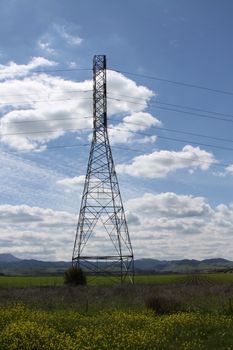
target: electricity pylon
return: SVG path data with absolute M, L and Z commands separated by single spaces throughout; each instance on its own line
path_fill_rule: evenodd
M 117 281 L 123 282 L 127 280 L 133 282 L 134 276 L 134 261 L 133 252 L 119 187 L 109 141 L 107 127 L 107 109 L 106 86 L 106 55 L 95 55 L 93 62 L 93 136 L 91 146 L 80 210 L 73 252 L 72 261 L 73 266 L 82 267 L 87 273 L 94 276 L 101 275 L 107 275 Z

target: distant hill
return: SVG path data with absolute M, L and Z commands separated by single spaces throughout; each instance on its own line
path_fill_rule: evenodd
M 225 259 L 219 258 L 212 259 L 205 259 L 200 261 L 193 259 L 187 259 L 179 260 L 165 261 L 167 260 L 162 261 L 151 259 L 141 259 L 135 261 L 135 269 L 142 272 L 146 270 L 148 271 L 152 271 L 155 273 L 169 273 L 167 272 L 179 273 L 200 272 L 212 270 L 229 269 L 233 269 L 233 262 Z
M 9 263 L 10 262 L 16 262 L 21 260 L 17 258 L 11 254 L 0 254 L 0 263 L 3 262 Z
M 46 275 L 63 274 L 66 269 L 71 265 L 71 262 L 67 262 L 61 261 L 51 262 L 43 261 L 32 259 L 21 259 L 17 258 L 10 254 L 0 254 L 0 274 L 11 275 Z
M 170 273 L 188 273 L 197 272 L 229 270 L 233 269 L 233 262 L 222 258 L 206 259 L 200 261 L 193 259 L 173 260 L 169 261 L 165 260 L 148 259 L 143 259 L 135 260 L 135 269 L 136 273 L 159 273 L 163 274 Z M 13 275 L 54 275 L 63 274 L 66 269 L 71 266 L 71 262 L 59 261 L 51 262 L 32 259 L 20 259 L 10 254 L 0 254 L 0 274 Z

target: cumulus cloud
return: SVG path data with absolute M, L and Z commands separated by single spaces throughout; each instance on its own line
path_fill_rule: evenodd
M 122 122 L 121 122 L 116 125 L 109 125 L 109 136 L 112 144 L 117 143 L 127 143 L 133 140 L 138 139 L 138 143 L 143 143 L 152 142 L 156 141 L 156 134 L 148 137 L 138 138 L 137 132 L 143 131 L 152 126 L 156 126 L 158 127 L 162 125 L 162 124 L 157 118 L 152 116 L 150 113 L 142 112 L 135 112 L 130 115 L 123 118 Z
M 70 259 L 74 237 L 77 217 L 65 211 L 56 211 L 46 208 L 32 207 L 25 205 L 0 205 L 0 223 L 1 239 L 4 243 L 0 248 L 0 252 L 5 252 L 7 251 L 22 257 L 36 257 L 47 260 Z M 68 248 L 65 252 L 64 247 Z
M 132 176 L 153 178 L 166 177 L 170 173 L 175 171 L 179 169 L 187 169 L 192 170 L 197 169 L 206 170 L 213 164 L 217 162 L 214 157 L 213 154 L 201 149 L 198 147 L 194 147 L 190 145 L 186 145 L 181 151 L 165 151 L 167 150 L 156 151 L 150 154 L 138 156 L 133 159 L 131 164 L 119 164 L 117 167 L 118 172 L 128 174 Z
M 78 176 L 70 178 L 65 178 L 57 181 L 57 184 L 64 186 L 76 186 L 76 185 L 80 186 L 81 185 L 82 187 L 85 181 L 85 176 L 83 175 L 79 176 Z
M 1 131 L 0 138 L 1 142 L 15 149 L 30 151 L 41 149 L 45 149 L 48 142 L 56 139 L 68 132 L 79 132 L 78 129 L 92 129 L 92 80 L 87 80 L 80 82 L 75 82 L 71 80 L 66 80 L 60 77 L 42 73 L 33 73 L 33 69 L 43 66 L 55 65 L 56 63 L 40 57 L 32 59 L 27 65 L 19 65 L 11 63 L 2 69 L 4 73 L 4 80 L 0 84 L 0 93 L 2 98 L 0 106 L 1 120 Z M 135 137 L 132 132 L 144 130 L 153 125 L 160 126 L 159 120 L 143 110 L 148 106 L 149 99 L 153 96 L 153 92 L 145 87 L 136 85 L 136 83 L 117 72 L 108 71 L 108 91 L 112 95 L 118 91 L 140 98 L 140 105 L 136 105 L 126 101 L 109 100 L 108 111 L 111 127 L 110 135 L 112 142 L 127 142 Z M 153 142 L 154 138 L 144 139 L 141 137 L 142 142 Z M 114 119 L 116 114 L 120 120 Z M 140 136 L 136 138 L 140 143 Z M 6 67 L 11 70 L 5 71 Z M 28 75 L 32 70 L 32 74 Z
M 146 87 L 141 85 L 137 85 L 134 81 L 126 77 L 122 74 L 116 71 L 108 70 L 107 73 L 108 102 L 108 106 L 109 112 L 114 111 L 115 114 L 125 113 L 129 112 L 132 113 L 142 111 L 147 107 L 149 101 L 154 95 L 153 91 L 152 91 Z M 131 96 L 133 98 L 128 98 L 127 96 Z M 141 103 L 137 103 L 138 100 Z
M 133 81 L 122 74 L 114 71 L 109 70 L 107 73 L 108 81 L 108 106 L 109 114 L 118 116 L 127 113 L 131 113 L 124 116 L 121 122 L 117 123 L 117 119 L 113 117 L 110 118 L 109 127 L 109 135 L 112 144 L 117 143 L 126 143 L 137 140 L 139 142 L 152 142 L 156 141 L 156 137 L 153 134 L 152 137 L 140 137 L 135 135 L 136 132 L 144 131 L 152 126 L 162 126 L 163 123 L 149 113 L 144 111 L 154 94 L 151 90 L 143 86 L 139 86 Z
M 83 187 L 85 180 L 85 176 L 83 175 L 78 176 L 69 178 L 65 178 L 57 181 L 57 184 L 66 188 L 67 191 L 69 192 L 79 187 L 83 188 Z
M 233 212 L 233 204 L 220 204 L 215 207 L 211 206 L 204 197 L 196 197 L 192 195 L 182 195 L 172 192 L 162 193 L 145 193 L 143 196 L 128 200 L 125 205 L 132 244 L 136 258 L 149 257 L 159 259 L 172 259 L 195 258 L 201 259 L 215 257 L 224 257 L 232 260 L 233 249 L 232 244 Z M 24 205 L 0 205 L 0 221 L 1 243 L 0 252 L 10 252 L 21 257 L 34 257 L 47 260 L 69 260 L 72 252 L 77 222 L 77 216 L 65 211 L 60 211 L 39 207 Z M 96 250 L 103 253 L 109 249 L 108 242 L 101 236 L 89 238 L 88 248 L 93 254 Z
M 31 61 L 27 64 L 18 64 L 14 62 L 10 62 L 6 65 L 0 65 L 0 80 L 2 81 L 6 79 L 12 79 L 16 77 L 22 77 L 26 76 L 32 71 L 38 68 L 39 67 L 46 67 L 55 66 L 58 64 L 55 62 L 42 57 L 35 57 L 31 59 Z
M 126 204 L 129 218 L 135 218 L 129 224 L 135 255 L 145 256 L 160 259 L 172 259 L 195 258 L 201 259 L 215 257 L 223 257 L 232 259 L 233 249 L 231 242 L 233 223 L 233 204 L 227 205 L 221 204 L 212 208 L 204 197 L 197 197 L 190 195 L 179 195 L 172 192 L 155 194 L 147 193 L 140 197 L 129 200 Z
M 225 167 L 224 171 L 217 171 L 213 173 L 213 175 L 223 178 L 227 176 L 232 176 L 233 174 L 233 164 L 228 165 L 230 166 Z
M 166 193 L 155 194 L 149 193 L 145 193 L 139 202 L 138 198 L 128 201 L 128 206 L 148 215 L 153 215 L 155 212 L 168 217 L 197 217 L 205 215 L 210 213 L 210 207 L 206 202 L 205 198 L 201 197 L 194 197 L 191 195 L 178 195 L 172 192 L 168 192 Z
M 3 97 L 1 107 L 3 116 L 1 119 L 1 141 L 6 144 L 15 149 L 22 150 L 33 150 L 44 145 L 51 140 L 55 139 L 65 134 L 66 130 L 70 131 L 80 129 L 91 128 L 92 123 L 91 114 L 92 109 L 91 104 L 91 96 L 81 91 L 92 90 L 91 80 L 77 83 L 57 77 L 50 76 L 47 74 L 35 74 L 21 79 L 13 79 L 4 81 L 0 85 L 0 93 Z M 31 62 L 29 62 L 28 66 L 31 66 Z M 73 91 L 77 91 L 75 95 Z
M 73 222 L 73 215 L 66 212 L 60 211 L 54 211 L 51 209 L 47 209 L 36 207 L 31 207 L 27 205 L 20 205 L 16 206 L 12 205 L 0 205 L 0 225 L 22 223 L 29 223 L 34 226 L 35 225 L 39 227 L 41 226 L 41 224 L 50 226 L 51 225 L 58 225 L 62 222 L 66 225 L 71 225 Z
M 226 173 L 232 175 L 233 175 L 233 164 L 232 164 L 227 167 L 226 168 Z

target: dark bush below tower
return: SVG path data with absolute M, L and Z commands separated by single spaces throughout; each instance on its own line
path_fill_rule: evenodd
M 82 285 L 86 285 L 87 281 L 86 282 L 86 277 L 82 269 L 77 267 L 71 266 L 66 272 L 65 270 L 64 279 L 64 284 L 74 286 Z

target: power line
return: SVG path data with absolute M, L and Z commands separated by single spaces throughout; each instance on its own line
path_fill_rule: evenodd
M 89 130 L 92 128 L 75 128 L 76 129 L 72 128 L 68 129 L 58 129 L 54 130 L 36 131 L 18 132 L 12 133 L 0 134 L 1 137 L 4 136 L 23 135 L 38 134 L 56 133 L 61 132 L 81 131 L 84 130 Z
M 86 144 L 78 144 L 80 145 L 76 144 L 70 145 L 50 146 L 46 147 L 46 151 L 48 148 L 48 150 L 59 149 L 67 148 L 80 147 L 86 147 L 91 145 L 88 143 Z
M 213 92 L 218 93 L 229 95 L 233 95 L 233 92 L 231 91 L 224 90 L 220 89 L 216 89 L 196 84 L 193 84 L 185 82 L 168 79 L 163 78 L 155 76 L 147 75 L 121 70 L 113 69 L 114 68 L 109 68 L 108 70 L 130 75 L 144 78 L 152 80 L 156 80 L 168 83 L 194 88 L 205 90 Z M 34 69 L 29 70 L 25 68 L 25 71 L 21 70 L 23 69 L 11 71 L 0 71 L 0 75 L 9 74 L 21 74 L 25 72 L 26 73 L 51 73 L 63 72 L 84 71 L 92 71 L 92 69 L 90 68 L 68 68 L 54 69 L 32 70 Z
M 73 148 L 77 148 L 90 146 L 89 142 L 88 144 L 74 144 L 68 145 L 50 146 L 46 147 L 46 151 L 51 151 L 60 149 Z M 231 163 L 213 162 L 215 163 L 201 160 L 198 160 L 199 163 L 208 164 L 212 165 L 210 166 L 224 167 L 224 168 L 228 167 L 232 165 Z M 129 151 L 133 152 L 142 153 L 142 150 L 128 147 L 116 146 L 111 146 L 111 148 L 126 151 L 128 152 Z M 22 153 L 22 151 L 9 151 L 3 150 L 2 152 L 9 154 L 15 154 Z M 184 157 L 178 156 L 176 154 L 176 158 L 179 159 L 190 162 L 190 159 L 188 159 Z M 165 150 L 169 152 L 174 152 L 174 150 Z M 28 150 L 23 151 L 26 153 L 27 151 Z M 35 153 L 33 154 L 37 154 L 39 153 Z
M 82 93 L 93 92 L 93 89 L 85 90 L 77 90 L 79 89 L 73 90 L 65 90 L 61 91 L 60 89 L 56 89 L 52 88 L 52 92 L 53 93 L 49 92 L 46 94 L 48 95 L 44 94 L 46 96 L 50 95 L 54 93 L 54 91 L 57 91 L 57 93 Z M 23 96 L 33 96 L 38 93 L 36 91 L 33 95 L 33 93 L 27 94 L 1 94 L 0 97 L 10 97 L 14 96 L 12 97 L 18 96 L 22 97 Z
M 224 167 L 224 168 L 230 166 L 231 164 L 216 162 L 210 162 L 206 161 L 198 160 L 199 163 L 209 164 L 213 166 L 217 166 Z M 124 147 L 116 146 L 110 146 L 113 148 L 121 149 L 121 150 L 139 152 L 141 153 L 141 150 L 133 149 L 126 147 L 128 148 Z M 188 159 L 184 157 L 178 156 L 176 154 L 176 158 L 179 159 L 190 162 L 190 159 Z M 172 150 L 164 150 L 170 152 L 174 152 L 174 150 L 170 151 Z M 159 152 L 161 151 L 156 151 Z
M 224 116 L 228 117 L 233 118 L 233 114 L 224 113 L 215 111 L 198 108 L 185 105 L 177 104 L 170 103 L 157 100 L 153 103 L 154 102 L 149 102 L 149 104 L 157 105 L 158 104 L 169 106 L 192 110 L 206 113 L 216 115 Z M 119 97 L 123 97 L 130 98 L 136 100 L 141 100 L 145 101 L 147 99 L 143 98 L 126 95 L 111 93 L 107 95 L 113 96 L 112 95 Z
M 92 97 L 72 98 L 62 98 L 52 99 L 48 97 L 48 95 L 51 96 L 51 93 L 50 93 L 46 95 L 44 95 L 48 98 L 41 100 L 34 100 L 18 101 L 14 101 L 0 102 L 0 105 L 26 104 L 32 103 L 45 102 L 52 102 L 63 101 L 67 101 L 71 100 L 71 101 L 75 100 L 92 99 Z M 82 93 L 93 92 L 92 88 L 91 90 L 63 90 L 61 93 L 69 94 L 79 92 L 77 93 Z M 8 94 L 10 95 L 0 95 L 4 97 L 15 96 L 33 96 L 36 94 L 22 94 L 12 95 Z M 57 90 L 58 92 L 60 91 L 58 90 Z
M 225 116 L 228 117 L 233 118 L 233 114 L 224 113 L 203 109 L 187 106 L 182 105 L 178 104 L 167 103 L 167 102 L 156 101 L 156 104 L 158 104 L 170 106 L 181 108 L 193 110 L 198 111 L 215 115 Z
M 92 97 L 84 97 L 82 98 L 75 99 L 70 98 L 60 99 L 62 98 L 57 99 L 53 99 L 39 100 L 21 101 L 17 101 L 17 102 L 12 101 L 8 102 L 0 103 L 0 105 L 11 105 L 15 104 L 19 105 L 20 104 L 24 105 L 32 103 L 52 102 L 65 101 L 71 101 L 88 100 L 92 100 Z
M 92 71 L 92 69 L 88 68 L 66 68 L 58 69 L 40 70 L 28 69 L 25 68 L 25 70 L 21 69 L 12 71 L 9 70 L 8 72 L 6 71 L 0 71 L 0 75 L 15 74 L 21 74 L 26 73 L 24 74 L 31 73 L 49 73 L 64 72 L 81 71 Z
M 220 141 L 228 142 L 233 143 L 233 140 L 224 138 L 210 136 L 203 134 L 196 133 L 183 131 L 181 130 L 167 128 L 161 127 L 159 128 L 158 126 L 158 130 L 163 130 L 171 132 L 183 134 L 193 136 L 201 137 L 210 139 Z M 155 126 L 154 128 L 156 128 Z
M 88 144 L 76 145 L 78 144 L 67 145 L 55 146 L 47 147 L 46 150 L 52 151 L 54 150 L 61 149 L 81 147 L 85 147 L 90 146 L 89 142 Z M 222 167 L 226 168 L 232 165 L 232 163 L 226 163 L 215 161 L 217 162 L 211 162 L 200 160 L 198 158 L 198 162 L 202 164 L 208 164 L 212 166 L 218 167 Z M 142 153 L 142 150 L 140 149 L 128 147 L 116 146 L 111 146 L 111 148 L 126 151 L 134 152 L 138 153 Z M 176 158 L 185 161 L 190 162 L 190 159 L 176 155 Z M 173 152 L 177 153 L 173 150 L 164 150 L 169 152 Z M 159 152 L 162 150 L 158 151 Z
M 200 137 L 226 142 L 233 142 L 233 140 L 224 138 L 209 136 L 209 135 L 190 132 L 185 131 L 181 130 L 167 128 L 161 127 L 152 126 L 149 127 L 159 131 L 162 130 L 170 132 L 178 133 L 187 135 Z M 42 133 L 64 132 L 69 131 L 71 131 L 86 130 L 91 128 L 85 128 L 79 129 L 75 128 L 71 128 L 69 129 L 63 129 L 49 130 L 33 131 L 17 132 L 1 134 L 1 136 L 6 136 L 23 134 Z M 42 122 L 64 121 L 86 119 L 92 118 L 91 117 L 93 116 L 87 116 L 89 117 L 75 118 L 68 118 L 46 119 L 32 120 L 9 122 L 7 123 L 14 123 L 18 124 L 31 122 L 29 123 Z M 124 124 L 131 124 L 133 125 L 144 126 L 144 123 L 129 122 L 122 120 L 118 120 Z M 136 133 L 141 134 L 145 136 L 152 136 L 154 135 L 144 134 L 146 133 L 141 133 L 138 131 L 134 133 Z M 134 132 L 129 130 L 116 129 L 119 131 L 130 132 Z M 7 122 L 3 124 L 5 125 Z
M 186 111 L 175 109 L 165 107 L 161 107 L 157 105 L 155 104 L 157 103 L 147 103 L 147 106 L 156 105 L 156 108 L 169 111 L 178 112 L 189 115 L 193 115 L 198 116 L 204 118 L 213 119 L 218 120 L 225 121 L 233 123 L 233 120 L 211 116 L 206 115 L 198 113 Z M 135 102 L 126 100 L 109 97 L 107 98 L 113 100 L 120 102 L 125 102 L 134 104 L 138 105 L 142 105 L 145 106 L 145 104 Z
M 148 102 L 142 103 L 127 100 L 110 97 L 107 98 L 110 100 L 114 100 L 120 102 L 126 102 L 132 104 L 146 106 L 154 106 L 158 109 L 180 113 L 189 115 L 193 115 L 198 116 L 204 118 L 217 120 L 229 122 L 233 122 L 233 120 L 202 114 L 178 109 L 163 107 L 157 105 L 157 103 L 151 103 L 153 102 L 147 103 Z M 92 97 L 87 97 L 85 98 L 80 98 L 76 99 L 72 98 L 68 98 L 60 99 L 62 98 L 56 99 L 37 100 L 25 101 L 21 101 L 15 102 L 11 101 L 11 102 L 0 103 L 0 105 L 10 105 L 15 104 L 19 105 L 20 104 L 24 105 L 32 103 L 41 103 L 48 102 L 46 103 L 62 101 L 64 102 L 67 101 L 92 100 Z M 229 117 L 233 118 L 233 115 L 226 115 Z M 221 114 L 216 112 L 213 113 L 223 115 L 221 112 Z M 192 108 L 191 106 L 190 109 Z
M 113 100 L 120 102 L 125 102 L 133 104 L 146 106 L 156 105 L 156 108 L 169 111 L 178 112 L 183 114 L 199 116 L 200 117 L 205 118 L 218 120 L 230 122 L 233 122 L 233 120 L 211 116 L 193 112 L 184 111 L 176 109 L 158 106 L 154 103 L 144 103 L 144 104 L 126 100 L 109 97 L 108 98 L 108 99 Z M 22 102 L 23 101 L 16 102 L 0 103 L 0 105 L 20 104 L 27 105 L 25 104 L 36 103 L 53 102 L 64 101 L 62 102 L 69 101 L 89 100 L 92 100 L 91 96 L 90 98 L 80 98 L 76 99 L 70 98 L 61 99 L 57 99 L 51 100 L 53 99 L 41 100 L 34 100 Z
M 179 142 L 185 143 L 198 145 L 199 146 L 212 147 L 218 149 L 226 150 L 229 151 L 233 151 L 233 148 L 228 147 L 220 146 L 209 144 L 203 143 L 187 140 L 180 139 L 168 137 L 160 135 L 151 135 L 135 131 L 126 130 L 129 132 L 137 134 L 141 134 L 145 136 L 155 136 L 161 139 L 164 139 Z M 121 132 L 125 132 L 125 130 L 119 129 L 115 129 Z
M 159 135 L 157 135 L 158 138 L 163 139 L 170 140 L 172 141 L 185 143 L 192 144 L 199 146 L 203 146 L 213 148 L 229 151 L 233 151 L 233 148 L 221 146 L 214 145 L 203 143 L 187 140 L 183 140 L 175 138 L 167 137 Z
M 168 137 L 160 135 L 152 135 L 143 133 L 136 131 L 125 130 L 114 128 L 109 127 L 109 129 L 113 129 L 117 130 L 121 132 L 129 132 L 137 134 L 142 134 L 145 136 L 156 136 L 161 139 L 164 139 L 183 143 L 194 144 L 200 146 L 202 146 L 214 148 L 229 151 L 233 151 L 233 148 L 223 146 L 219 146 L 210 144 L 197 142 L 193 141 L 180 139 L 176 138 Z M 55 133 L 60 132 L 69 132 L 85 130 L 92 129 L 90 128 L 84 128 L 80 129 L 76 128 L 71 128 L 69 129 L 58 129 L 54 130 L 36 131 L 23 132 L 9 133 L 4 134 L 0 135 L 1 137 L 4 136 L 22 135 L 39 134 Z
M 176 112 L 189 115 L 193 115 L 204 118 L 211 119 L 219 120 L 229 122 L 231 122 L 232 124 L 233 120 L 228 119 L 224 118 L 214 117 L 216 116 L 210 116 L 206 115 L 193 112 L 184 111 L 176 109 L 169 108 L 165 107 L 161 107 L 157 106 L 156 108 L 163 110 Z
M 154 102 L 149 102 L 150 105 L 154 104 L 155 105 L 161 104 L 162 105 L 171 106 L 186 109 L 198 111 L 202 112 L 216 115 L 220 115 L 233 118 L 232 114 L 223 113 L 199 108 L 183 105 L 178 104 L 174 104 L 157 100 L 153 103 Z M 58 99 L 52 100 L 48 98 L 45 100 L 41 100 L 37 101 L 31 100 L 33 101 L 16 101 L 4 102 L 0 103 L 1 105 L 8 104 L 24 104 L 32 102 L 41 102 L 67 100 L 65 99 Z M 53 89 L 52 95 L 56 90 L 60 93 L 65 94 L 82 93 L 93 92 L 93 89 L 85 90 L 77 90 L 79 89 L 71 90 L 66 90 L 60 91 L 59 89 Z M 111 93 L 107 95 L 109 96 L 126 97 L 135 100 L 142 100 L 145 102 L 140 105 L 144 105 L 143 106 L 148 103 L 145 98 L 136 97 L 134 96 L 125 95 L 119 94 Z M 34 96 L 34 94 L 9 94 L 5 95 L 0 95 L 1 97 L 18 96 Z M 135 101 L 125 101 L 131 103 Z M 49 96 L 51 96 L 51 93 L 49 93 Z M 48 96 L 47 94 L 46 97 Z
M 50 151 L 50 150 L 63 149 L 77 147 L 86 147 L 91 145 L 89 144 L 72 144 L 74 145 L 70 144 L 72 145 L 64 145 L 50 146 L 46 146 L 46 152 L 47 150 Z M 13 154 L 13 155 L 21 153 L 26 153 L 32 150 L 24 150 L 16 151 L 0 150 L 3 152 L 7 154 Z M 41 147 L 43 147 L 46 145 L 41 145 Z M 37 149 L 38 152 L 41 149 Z M 35 153 L 33 154 L 37 154 L 39 153 Z
M 167 128 L 161 127 L 152 126 L 149 127 L 159 131 L 162 130 L 177 133 L 194 136 L 206 138 L 215 140 L 220 141 L 228 142 L 233 143 L 233 140 L 229 139 L 222 138 L 209 136 L 207 135 L 195 133 L 183 131 L 181 130 Z M 146 136 L 153 136 L 155 135 L 148 134 L 138 131 L 132 131 L 128 130 L 116 129 L 121 131 L 128 132 L 137 133 Z M 122 123 L 126 124 L 130 124 L 135 125 L 142 126 L 145 124 L 133 122 L 122 121 Z M 114 128 L 115 130 L 115 127 Z
M 73 117 L 71 118 L 62 118 L 46 119 L 29 120 L 19 121 L 13 121 L 5 122 L 1 125 L 10 124 L 19 124 L 30 123 L 45 122 L 62 121 L 77 120 L 77 117 Z M 86 117 L 79 117 L 78 120 L 81 119 L 89 119 L 94 117 L 92 116 L 88 116 Z M 0 120 L 0 126 L 1 124 L 1 118 Z
M 20 135 L 41 134 L 51 133 L 62 132 L 69 132 L 78 131 L 89 130 L 92 128 L 70 128 L 68 129 L 44 130 L 38 131 L 32 131 L 20 132 L 8 133 L 0 134 L 0 136 L 9 136 Z M 207 135 L 189 132 L 179 130 L 160 127 L 152 126 L 149 127 L 159 131 L 161 130 L 178 133 L 188 135 L 200 137 L 221 141 L 233 143 L 233 140 L 222 138 L 216 137 L 212 137 Z M 117 128 L 113 127 L 109 127 L 109 129 L 113 129 L 122 132 L 128 132 L 150 137 L 153 136 L 157 136 L 161 138 L 164 136 L 158 135 L 153 135 L 146 133 L 145 133 L 138 131 L 124 130 Z M 140 125 L 144 124 L 123 121 L 124 124 Z M 56 120 L 64 120 L 66 121 L 71 119 L 72 120 L 77 120 L 77 118 L 73 118 L 65 119 L 61 118 L 63 119 L 58 119 Z M 85 119 L 90 117 L 84 117 L 80 119 Z M 46 120 L 42 119 L 42 121 L 46 121 Z M 47 121 L 51 121 L 52 120 L 47 120 Z M 55 121 L 56 119 L 52 119 Z M 212 145 L 215 147 L 217 146 Z M 35 122 L 37 121 L 32 121 Z
M 205 86 L 194 84 L 192 84 L 185 82 L 173 80 L 162 78 L 155 76 L 146 75 L 142 74 L 135 73 L 127 71 L 112 69 L 108 69 L 119 73 L 121 73 L 126 74 L 138 77 L 146 78 L 147 79 L 160 81 L 177 85 L 193 88 L 204 90 L 211 92 L 223 94 L 228 95 L 233 95 L 233 92 L 231 91 L 224 90 L 211 88 Z
M 33 70 L 33 74 L 34 72 L 37 73 L 47 73 L 64 72 L 81 71 L 92 71 L 92 69 L 90 68 L 61 68 L 61 69 L 45 70 Z

